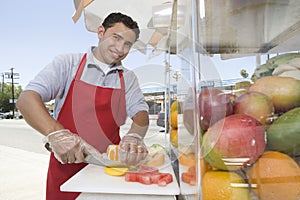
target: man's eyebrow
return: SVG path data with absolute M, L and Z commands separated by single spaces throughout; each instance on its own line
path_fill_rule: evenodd
M 113 33 L 113 35 L 117 36 L 123 39 L 124 39 L 123 36 L 117 33 Z
M 124 37 L 121 35 L 117 33 L 114 33 L 112 34 L 124 40 Z M 125 42 L 128 43 L 131 45 L 133 45 L 134 42 L 132 42 L 128 40 L 128 41 Z

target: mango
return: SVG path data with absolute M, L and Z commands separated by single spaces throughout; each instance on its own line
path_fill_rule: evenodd
M 264 125 L 269 123 L 269 118 L 273 116 L 275 110 L 272 102 L 270 98 L 266 95 L 262 93 L 252 91 L 252 92 L 248 91 L 237 98 L 234 104 L 234 113 L 237 114 L 246 114 L 253 117 L 254 118 Z
M 300 106 L 300 80 L 295 79 L 290 77 L 266 76 L 259 79 L 253 83 L 249 89 L 249 91 L 253 91 L 260 92 L 268 96 L 272 101 L 274 106 L 277 113 L 285 112 L 294 108 Z
M 300 155 L 300 107 L 297 107 L 285 113 L 272 123 L 267 130 L 267 148 L 271 150 L 279 151 L 293 156 Z
M 237 170 L 249 165 L 253 164 L 263 153 L 265 149 L 266 144 L 265 137 L 265 128 L 262 124 L 252 117 L 248 115 L 244 114 L 234 114 L 226 117 L 222 119 L 217 122 L 207 130 L 203 137 L 202 154 L 206 162 L 211 166 L 218 169 L 223 170 Z

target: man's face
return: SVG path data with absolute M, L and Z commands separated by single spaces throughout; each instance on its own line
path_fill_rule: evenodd
M 109 28 L 105 30 L 103 26 L 100 26 L 98 32 L 99 43 L 98 46 L 100 55 L 99 56 L 102 62 L 106 63 L 107 64 L 113 64 L 119 62 L 125 58 L 129 52 L 129 51 L 131 47 L 134 43 L 136 39 L 136 36 L 133 30 L 132 30 L 121 23 L 116 23 L 114 26 Z

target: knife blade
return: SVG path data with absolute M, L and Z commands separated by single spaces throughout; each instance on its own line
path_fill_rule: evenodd
M 96 158 L 91 155 L 87 155 L 84 160 L 85 163 L 101 166 L 105 167 L 122 168 L 128 168 L 134 170 L 132 169 L 136 168 L 135 166 L 131 166 L 121 163 L 118 161 L 111 160 L 103 157 L 100 157 Z

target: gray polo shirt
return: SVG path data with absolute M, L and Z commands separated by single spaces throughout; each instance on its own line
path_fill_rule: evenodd
M 68 54 L 60 55 L 56 57 L 36 75 L 34 79 L 26 86 L 24 90 L 32 90 L 40 94 L 41 98 L 45 102 L 55 99 L 54 116 L 56 119 L 66 97 L 68 90 L 77 70 L 84 53 L 78 53 L 76 54 Z M 123 75 L 125 82 L 126 109 L 128 117 L 132 118 L 138 111 L 148 111 L 148 106 L 139 85 L 138 80 L 135 74 L 121 65 L 118 66 L 108 67 L 104 65 L 100 66 L 98 62 L 95 62 L 92 52 L 93 47 L 90 47 L 87 53 L 87 60 L 81 78 L 82 81 L 95 85 L 112 88 L 120 88 L 120 79 L 116 69 L 119 69 L 123 70 Z

